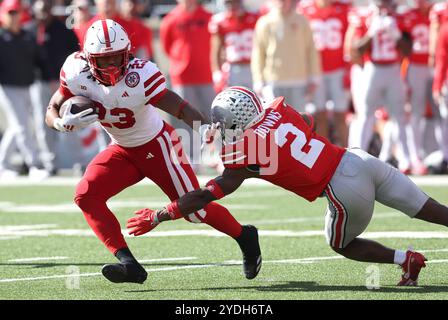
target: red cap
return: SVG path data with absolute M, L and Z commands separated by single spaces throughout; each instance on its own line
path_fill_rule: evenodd
M 0 10 L 3 12 L 17 11 L 21 11 L 22 7 L 21 2 L 20 0 L 3 0 L 0 6 Z

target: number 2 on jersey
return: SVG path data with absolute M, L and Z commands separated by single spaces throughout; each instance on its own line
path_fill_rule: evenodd
M 307 140 L 304 132 L 296 127 L 291 123 L 282 123 L 275 132 L 275 142 L 279 147 L 283 147 L 288 140 L 287 135 L 291 133 L 296 136 L 290 145 L 291 153 L 293 158 L 306 166 L 311 169 L 314 165 L 322 151 L 325 146 L 323 142 L 315 139 L 311 139 L 307 145 Z M 309 150 L 306 152 L 302 151 L 305 146 L 309 146 Z

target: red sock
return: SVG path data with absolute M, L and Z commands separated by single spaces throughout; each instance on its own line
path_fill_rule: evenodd
M 114 214 L 109 209 L 104 201 L 93 196 L 77 196 L 74 200 L 84 213 L 85 218 L 93 231 L 104 244 L 111 253 L 115 255 L 118 250 L 127 247 L 127 245 L 122 234 L 120 225 Z
M 228 235 L 234 238 L 239 237 L 242 231 L 242 227 L 241 225 L 226 208 L 214 202 L 210 202 L 205 208 L 206 213 L 205 218 L 202 218 L 201 221 L 209 225 L 215 229 Z

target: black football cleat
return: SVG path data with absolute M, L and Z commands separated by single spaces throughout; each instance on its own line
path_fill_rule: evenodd
M 117 283 L 122 283 L 126 282 L 142 284 L 147 278 L 147 273 L 141 265 L 137 263 L 125 263 L 127 264 L 120 263 L 115 264 L 107 264 L 103 266 L 102 271 L 103 276 L 112 282 Z
M 251 225 L 243 225 L 242 228 L 242 233 L 236 240 L 238 243 L 243 254 L 243 269 L 246 279 L 254 279 L 258 274 L 261 268 L 262 262 L 261 252 L 259 244 L 258 235 L 258 231 L 256 227 Z

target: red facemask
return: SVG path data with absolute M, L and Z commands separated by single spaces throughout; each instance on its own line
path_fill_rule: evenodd
M 104 54 L 95 54 L 97 55 L 90 54 L 88 58 L 91 68 L 92 74 L 97 80 L 106 85 L 114 85 L 118 82 L 123 78 L 127 71 L 127 67 L 129 60 L 129 52 L 127 49 L 123 49 L 123 50 L 112 53 Z M 123 55 L 122 63 L 118 66 L 109 66 L 105 68 L 100 68 L 97 63 L 97 58 L 102 57 L 110 56 L 113 55 Z

